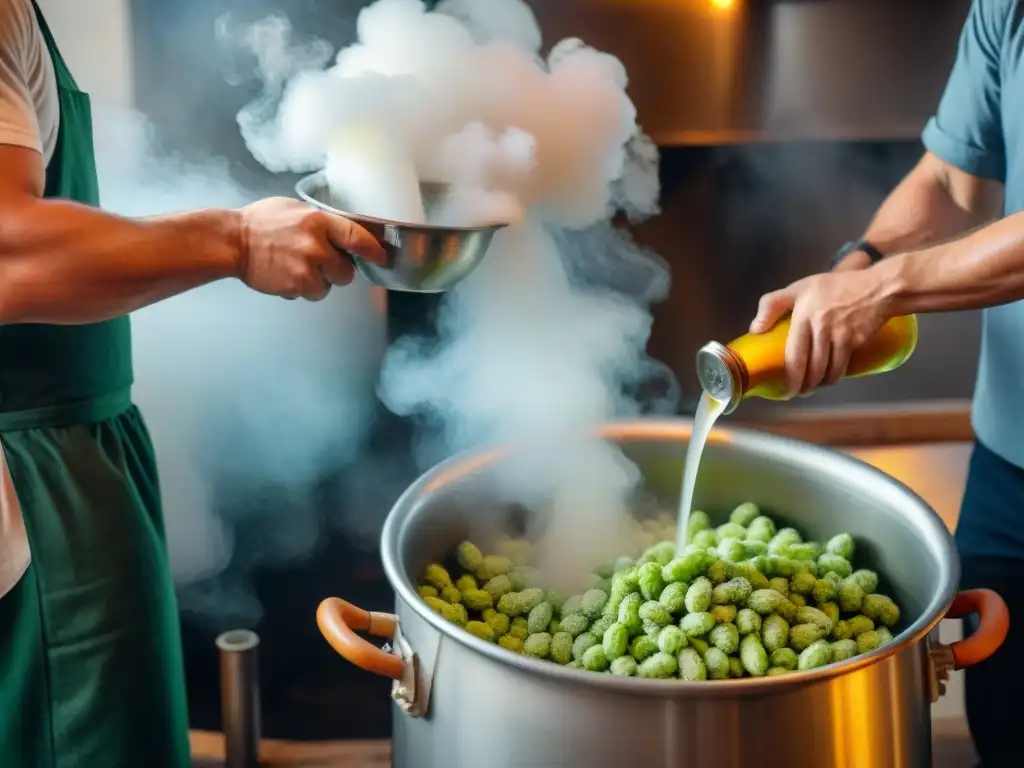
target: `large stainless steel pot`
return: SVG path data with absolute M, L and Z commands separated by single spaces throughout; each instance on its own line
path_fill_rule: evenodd
M 821 447 L 749 431 L 717 430 L 703 455 L 696 504 L 706 510 L 725 510 L 751 499 L 784 521 L 819 539 L 844 529 L 858 538 L 860 559 L 889 577 L 885 589 L 898 600 L 909 623 L 890 645 L 844 663 L 783 677 L 692 683 L 621 678 L 578 671 L 514 655 L 453 627 L 425 607 L 413 585 L 427 563 L 443 557 L 465 536 L 486 537 L 504 515 L 489 494 L 488 472 L 510 454 L 504 449 L 456 457 L 424 475 L 397 502 L 382 533 L 382 558 L 387 575 L 397 594 L 396 614 L 368 613 L 335 597 L 323 601 L 317 614 L 321 631 L 339 653 L 361 667 L 394 678 L 394 765 L 400 768 L 504 768 L 512 766 L 730 768 L 744 766 L 802 768 L 923 768 L 931 765 L 929 705 L 941 696 L 948 671 L 983 661 L 1001 645 L 1009 625 L 1005 604 L 994 592 L 956 592 L 960 569 L 951 536 L 935 513 L 909 489 L 864 463 Z M 665 505 L 675 505 L 691 424 L 682 420 L 640 420 L 606 426 L 601 435 L 619 444 L 644 472 L 648 487 Z M 935 627 L 943 617 L 953 618 L 979 612 L 980 628 L 973 636 L 948 646 L 939 644 Z M 354 629 L 389 638 L 389 647 L 382 651 L 353 633 Z

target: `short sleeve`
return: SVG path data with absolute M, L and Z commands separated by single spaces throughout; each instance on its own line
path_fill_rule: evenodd
M 956 59 L 936 114 L 929 120 L 922 137 L 925 148 L 948 163 L 972 175 L 1000 181 L 1005 181 L 1006 163 L 1001 114 L 1001 78 L 1003 41 L 1014 0 L 973 0 L 960 40 Z
M 42 141 L 29 81 L 28 60 L 34 28 L 33 10 L 30 4 L 24 0 L 6 0 L 0 3 L 0 144 L 20 146 L 42 152 Z

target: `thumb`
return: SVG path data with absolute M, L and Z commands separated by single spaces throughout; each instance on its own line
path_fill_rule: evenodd
M 386 265 L 388 261 L 387 254 L 379 241 L 370 231 L 351 220 L 341 216 L 327 214 L 326 222 L 327 234 L 328 239 L 335 248 L 355 254 L 380 265 Z
M 792 310 L 795 302 L 795 293 L 790 287 L 765 294 L 760 299 L 756 315 L 750 325 L 750 333 L 762 333 L 772 328 L 784 315 Z

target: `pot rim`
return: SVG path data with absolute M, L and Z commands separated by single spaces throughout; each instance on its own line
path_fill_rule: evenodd
M 924 612 L 888 644 L 869 653 L 812 670 L 778 676 L 690 682 L 673 679 L 646 679 L 597 674 L 515 654 L 458 629 L 430 609 L 418 596 L 402 564 L 399 549 L 400 534 L 406 519 L 438 488 L 521 450 L 522 446 L 489 447 L 461 452 L 442 462 L 419 477 L 396 501 L 384 524 L 381 537 L 382 566 L 397 598 L 437 631 L 479 655 L 528 674 L 627 695 L 669 698 L 754 696 L 772 694 L 850 674 L 895 655 L 925 639 L 928 633 L 939 623 L 951 605 L 959 584 L 960 564 L 953 537 L 935 511 L 908 486 L 863 461 L 831 449 L 797 440 L 744 428 L 714 428 L 712 435 L 730 442 L 736 439 L 755 450 L 760 446 L 781 446 L 792 456 L 811 456 L 856 479 L 857 475 L 889 487 L 920 508 L 929 530 L 922 533 L 936 537 L 950 567 L 945 583 L 938 585 Z M 587 431 L 596 438 L 628 440 L 639 438 L 689 438 L 692 432 L 692 418 L 643 418 L 611 421 Z

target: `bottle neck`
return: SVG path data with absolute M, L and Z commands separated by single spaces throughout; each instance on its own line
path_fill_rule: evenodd
M 709 342 L 697 352 L 696 363 L 698 378 L 704 392 L 717 401 L 726 403 L 725 414 L 731 413 L 739 404 L 749 387 L 749 377 L 747 369 L 742 358 L 727 347 L 717 342 Z

